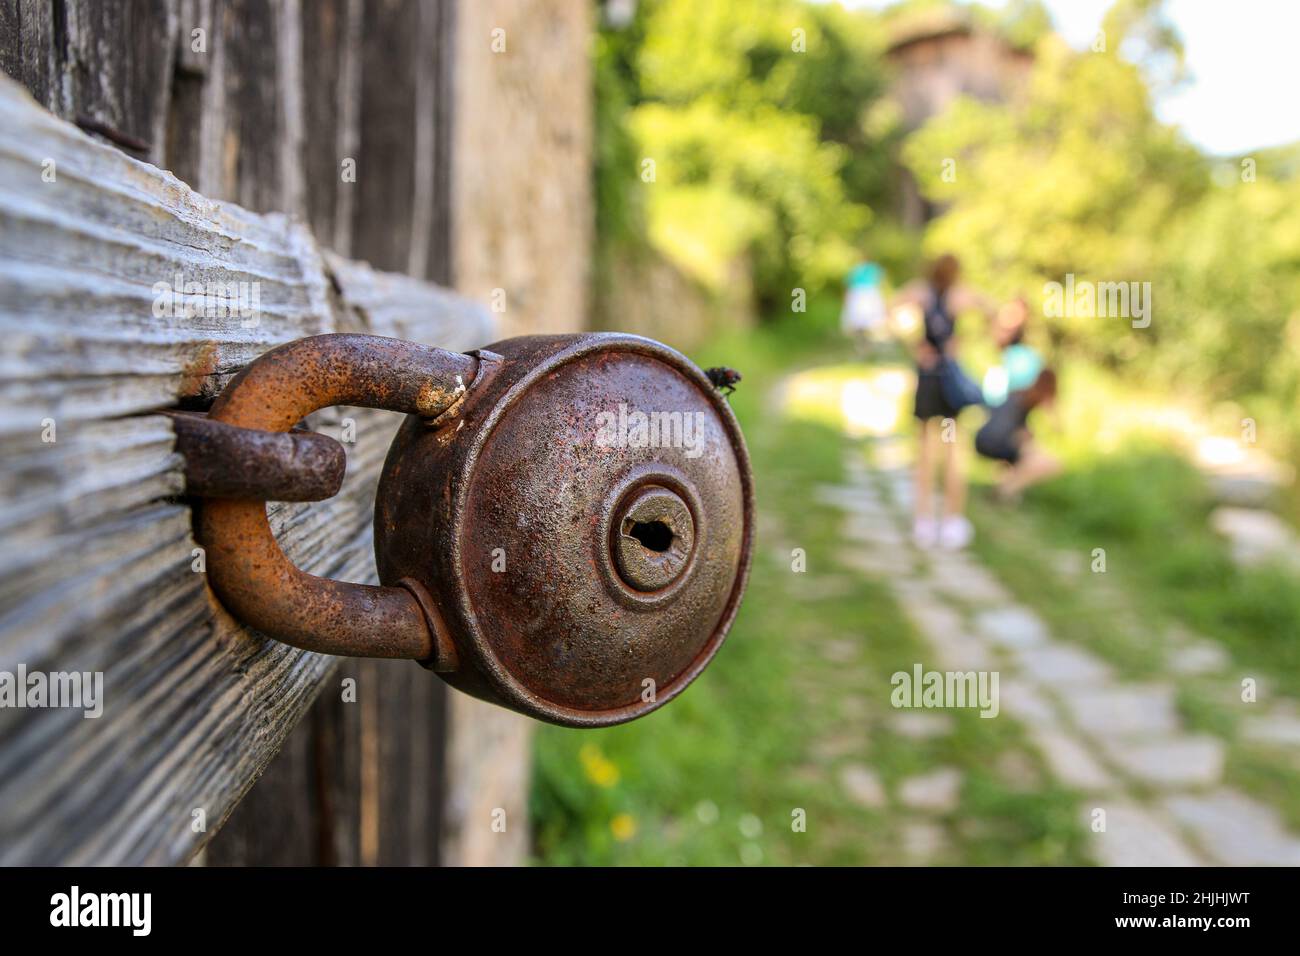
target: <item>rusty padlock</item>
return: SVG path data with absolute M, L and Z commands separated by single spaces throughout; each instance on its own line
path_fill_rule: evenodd
M 515 338 L 463 355 L 371 335 L 326 335 L 300 340 L 265 353 L 234 378 L 210 410 L 211 427 L 285 433 L 317 408 L 340 403 L 407 412 L 385 461 L 375 508 L 375 550 L 381 587 L 351 584 L 305 574 L 289 562 L 273 538 L 263 501 L 247 497 L 204 497 L 198 523 L 211 585 L 224 606 L 245 623 L 287 644 L 337 655 L 414 658 L 467 693 L 550 722 L 591 727 L 618 723 L 649 713 L 681 692 L 713 658 L 733 621 L 746 583 L 754 535 L 752 478 L 743 438 L 730 408 L 698 368 L 667 346 L 633 335 L 595 333 Z M 287 478 L 280 474 L 242 482 L 284 488 Z M 267 470 L 292 470 L 292 448 Z M 198 494 L 214 483 L 190 473 Z

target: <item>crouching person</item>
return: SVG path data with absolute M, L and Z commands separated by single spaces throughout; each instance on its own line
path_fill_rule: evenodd
M 993 409 L 988 420 L 975 436 L 975 449 L 982 457 L 1005 462 L 1009 466 L 999 483 L 997 490 L 998 497 L 1004 501 L 1016 501 L 1027 487 L 1056 475 L 1061 469 L 1060 463 L 1036 442 L 1027 426 L 1028 416 L 1034 409 L 1051 404 L 1056 399 L 1057 381 L 1055 372 L 1049 368 L 1041 371 L 1030 387 L 1010 393 L 1005 402 Z

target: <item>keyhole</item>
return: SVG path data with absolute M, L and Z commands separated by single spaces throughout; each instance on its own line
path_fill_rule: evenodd
M 675 491 L 651 483 L 618 503 L 617 522 L 609 529 L 612 554 L 617 572 L 623 584 L 640 593 L 657 592 L 680 580 L 688 568 L 695 544 L 695 528 L 691 512 L 686 502 Z
M 630 530 L 624 532 L 636 539 L 648 550 L 660 553 L 668 551 L 671 546 L 674 535 L 668 525 L 661 521 L 656 520 L 647 522 L 632 522 Z

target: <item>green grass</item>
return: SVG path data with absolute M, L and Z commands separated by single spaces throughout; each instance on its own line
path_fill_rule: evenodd
M 1279 809 L 1287 826 L 1294 831 L 1300 831 L 1300 770 L 1294 761 L 1294 754 L 1289 764 L 1279 760 L 1278 754 L 1270 749 L 1243 745 L 1231 748 L 1225 774 L 1234 785 Z
M 1212 501 L 1200 473 L 1178 453 L 1150 445 L 1135 444 L 1087 462 L 1073 462 L 1065 475 L 1029 493 L 1020 512 L 1004 510 L 977 497 L 972 514 L 983 533 L 977 537 L 977 552 L 1004 578 L 1020 598 L 1040 610 L 1063 635 L 1093 647 L 1133 676 L 1148 676 L 1161 667 L 1164 629 L 1174 620 L 1225 645 L 1236 664 L 1258 668 L 1276 678 L 1283 693 L 1300 697 L 1300 591 L 1293 576 L 1278 568 L 1241 569 L 1232 562 L 1227 546 L 1207 525 Z M 1072 581 L 1053 574 L 1040 560 L 1042 544 L 1078 555 L 1084 572 Z M 1106 573 L 1092 572 L 1094 549 L 1104 549 Z M 1119 609 L 1109 600 L 1116 589 L 1121 600 Z M 1118 619 L 1115 611 L 1126 608 L 1132 613 Z
M 545 727 L 537 732 L 532 809 L 536 862 L 551 865 L 881 864 L 902 862 L 901 823 L 912 818 L 892 796 L 901 779 L 942 766 L 960 769 L 965 779 L 958 811 L 938 821 L 949 845 L 937 861 L 958 864 L 1086 863 L 1075 795 L 1050 785 L 1014 723 L 958 712 L 952 735 L 927 741 L 908 740 L 889 731 L 889 676 L 927 659 L 925 649 L 886 588 L 838 565 L 841 514 L 811 494 L 817 484 L 841 482 L 846 440 L 837 428 L 805 419 L 789 420 L 773 412 L 769 395 L 791 369 L 842 360 L 842 346 L 801 326 L 781 325 L 719 343 L 696 361 L 739 367 L 746 378 L 733 397 L 753 458 L 761 522 L 750 588 L 732 634 L 711 667 L 674 703 L 629 725 L 594 732 Z M 850 760 L 877 772 L 891 798 L 883 808 L 866 809 L 848 800 L 835 780 Z M 851 642 L 857 655 L 849 665 L 819 653 L 828 641 Z M 1008 773 L 998 760 L 1012 751 L 1029 764 L 1030 785 Z M 791 572 L 791 549 L 799 547 L 809 556 L 806 575 Z M 792 813 L 805 813 L 807 832 L 794 832 Z
M 784 596 L 789 566 L 760 536 L 749 592 L 729 640 L 710 669 L 674 703 L 632 724 L 595 732 L 544 727 L 537 737 L 533 811 L 537 855 L 544 863 L 739 863 L 744 845 L 763 846 L 768 857 L 789 862 L 795 851 L 790 825 L 791 809 L 799 805 L 795 780 L 806 729 L 787 717 L 799 709 L 798 693 L 787 679 L 797 663 L 789 629 L 810 623 L 805 609 L 793 613 Z M 835 481 L 840 470 L 838 438 L 830 429 L 801 429 L 791 436 L 767 420 L 761 401 L 789 358 L 808 357 L 814 347 L 783 329 L 763 336 L 737 337 L 696 358 L 700 363 L 738 366 L 746 378 L 731 400 L 744 428 L 755 464 L 757 496 L 762 503 L 792 496 L 800 478 Z M 803 525 L 805 545 L 812 552 L 819 537 L 831 534 L 829 516 L 812 511 Z M 797 452 L 797 468 L 782 464 L 784 450 Z M 764 832 L 753 837 L 756 818 Z

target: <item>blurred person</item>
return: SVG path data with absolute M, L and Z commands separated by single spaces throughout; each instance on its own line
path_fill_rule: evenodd
M 1003 502 L 1016 502 L 1027 487 L 1057 475 L 1061 469 L 1060 463 L 1036 442 L 1027 426 L 1029 414 L 1037 408 L 1050 406 L 1057 396 L 1057 379 L 1055 371 L 1047 367 L 1040 372 L 1029 387 L 1011 392 L 1003 403 L 994 408 L 987 422 L 976 434 L 975 449 L 982 457 L 1007 463 L 1008 467 L 995 492 Z
M 983 380 L 983 396 L 988 407 L 995 408 L 1004 403 L 1010 393 L 1022 390 L 1032 385 L 1044 367 L 1042 356 L 1024 341 L 1030 312 L 1027 301 L 1021 296 L 1004 304 L 999 310 L 993 322 L 993 336 L 1000 353 L 999 364 L 989 369 Z
M 953 254 L 943 254 L 932 263 L 927 278 L 908 284 L 895 299 L 894 307 L 913 305 L 922 310 L 923 337 L 916 349 L 917 379 L 914 414 L 918 422 L 918 448 L 915 477 L 913 538 L 920 547 L 965 548 L 973 538 L 973 528 L 964 514 L 966 487 L 960 444 L 954 440 L 943 441 L 943 420 L 955 420 L 963 407 L 983 402 L 979 387 L 964 373 L 956 359 L 956 322 L 959 314 L 976 307 L 992 318 L 992 310 L 984 296 L 959 284 L 960 262 Z M 933 485 L 938 443 L 947 445 L 944 455 L 943 511 L 941 521 L 934 520 Z
M 883 271 L 879 265 L 873 262 L 860 262 L 852 268 L 846 278 L 845 296 L 841 316 L 841 328 L 852 340 L 859 355 L 866 355 L 871 339 L 883 336 L 888 321 L 882 287 Z

